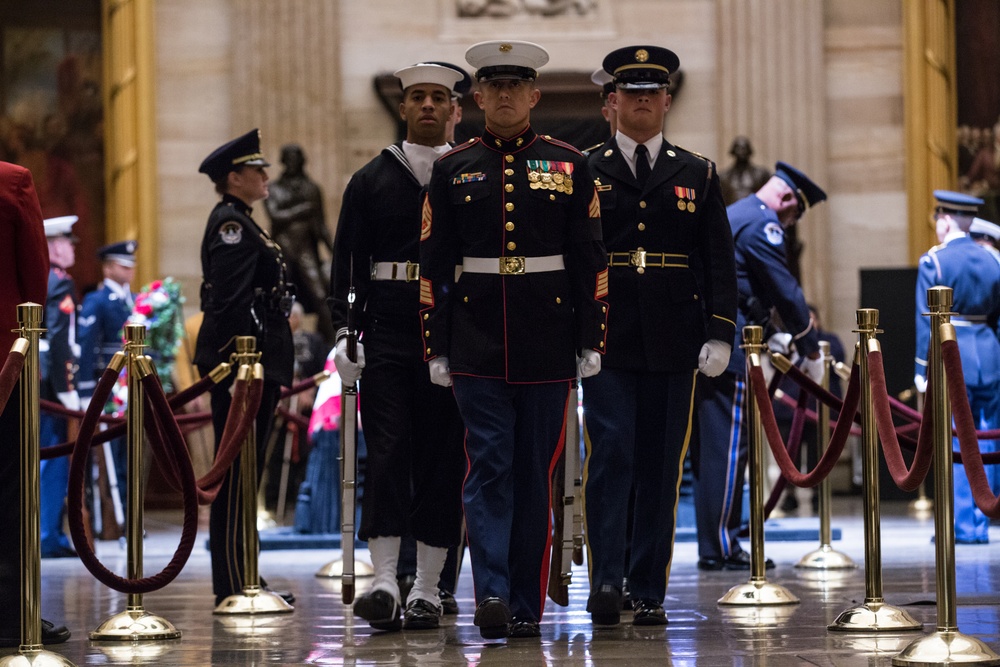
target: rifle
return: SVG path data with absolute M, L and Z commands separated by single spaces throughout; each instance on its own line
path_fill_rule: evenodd
M 341 440 L 341 490 L 342 496 L 341 511 L 342 581 L 342 600 L 344 604 L 350 604 L 354 601 L 355 587 L 355 560 L 354 556 L 357 455 L 358 420 L 357 411 L 357 383 L 353 383 L 349 386 L 344 383 L 342 391 L 340 428 Z M 354 303 L 356 299 L 352 269 L 351 283 L 348 294 L 346 349 L 348 358 L 352 361 L 357 361 L 357 348 L 358 336 L 355 321 Z
M 577 381 L 571 382 L 565 421 L 564 451 L 553 473 L 552 488 L 553 502 L 555 506 L 548 592 L 549 597 L 559 606 L 569 606 L 568 590 L 572 577 L 572 567 L 576 554 L 576 536 L 580 532 L 580 544 L 582 548 L 582 512 L 576 513 L 579 506 L 579 491 L 582 480 L 578 481 L 580 472 L 579 459 L 579 434 Z

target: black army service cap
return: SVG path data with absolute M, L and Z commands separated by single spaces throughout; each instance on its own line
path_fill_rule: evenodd
M 548 52 L 542 47 L 531 42 L 511 40 L 494 40 L 475 44 L 467 49 L 465 56 L 468 63 L 476 69 L 474 76 L 480 82 L 507 79 L 533 81 L 538 77 L 537 70 L 549 61 Z
M 260 150 L 260 129 L 255 129 L 226 143 L 216 149 L 203 160 L 198 171 L 207 175 L 214 183 L 224 178 L 231 171 L 237 170 L 244 166 L 270 166 Z
M 97 256 L 102 261 L 108 261 L 116 263 L 126 267 L 134 267 L 136 259 L 135 254 L 139 244 L 134 240 L 128 240 L 106 245 L 97 250 Z
M 786 163 L 780 161 L 775 164 L 775 176 L 785 181 L 795 193 L 802 211 L 825 200 L 827 196 L 825 192 L 802 172 Z
M 679 70 L 679 59 L 675 53 L 666 48 L 646 45 L 637 45 L 616 49 L 607 55 L 602 64 L 605 71 L 613 76 L 615 86 L 624 89 L 653 89 L 666 88 L 669 84 L 669 75 Z

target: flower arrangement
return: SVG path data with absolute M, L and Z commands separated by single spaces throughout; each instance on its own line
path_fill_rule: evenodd
M 181 308 L 185 300 L 181 293 L 180 285 L 171 276 L 144 286 L 136 296 L 132 314 L 127 321 L 128 324 L 143 324 L 147 330 L 145 342 L 147 346 L 146 352 L 152 358 L 158 375 L 165 391 L 172 391 L 172 374 L 177 349 L 184 334 L 183 320 Z

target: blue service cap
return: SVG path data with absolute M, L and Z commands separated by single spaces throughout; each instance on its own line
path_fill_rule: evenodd
M 537 70 L 549 61 L 549 54 L 543 47 L 531 42 L 512 40 L 493 40 L 475 44 L 467 49 L 465 56 L 468 63 L 476 69 L 474 76 L 480 82 L 495 80 L 510 79 L 533 81 L 537 78 Z
M 616 49 L 607 55 L 602 64 L 605 71 L 613 76 L 616 87 L 624 89 L 655 89 L 666 88 L 669 84 L 669 75 L 679 69 L 679 58 L 673 51 L 662 47 L 645 45 L 637 45 Z
M 472 79 L 465 69 L 449 62 L 441 61 L 425 61 L 425 63 L 449 68 L 454 70 L 461 74 L 462 78 L 452 88 L 452 96 L 460 99 L 471 90 L 472 83 Z
M 933 191 L 936 202 L 936 210 L 942 212 L 948 212 L 968 215 L 977 213 L 980 206 L 984 203 L 983 199 L 962 193 L 948 190 L 937 190 Z
M 68 215 L 44 219 L 43 224 L 46 238 L 54 238 L 63 237 L 68 238 L 75 243 L 79 239 L 72 234 L 72 228 L 79 218 L 75 215 Z
M 244 166 L 270 166 L 260 150 L 260 129 L 255 129 L 226 143 L 214 150 L 204 159 L 199 167 L 199 172 L 208 175 L 213 182 L 217 182 L 226 176 L 229 172 L 237 170 Z
M 827 196 L 823 190 L 803 173 L 785 162 L 778 161 L 775 166 L 775 175 L 787 183 L 795 193 L 801 207 L 803 211 L 825 200 Z
M 1000 226 L 981 218 L 975 217 L 972 222 L 969 229 L 969 234 L 974 235 L 981 236 L 990 238 L 996 241 L 1000 240 Z
M 102 261 L 110 261 L 130 268 L 135 266 L 136 259 L 135 254 L 138 247 L 137 241 L 133 240 L 129 240 L 105 245 L 97 250 L 97 257 Z

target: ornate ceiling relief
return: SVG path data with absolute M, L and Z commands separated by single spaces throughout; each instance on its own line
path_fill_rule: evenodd
M 597 0 L 454 0 L 458 18 L 472 18 L 483 17 L 496 18 L 520 16 L 532 16 L 549 17 L 573 15 L 580 16 L 586 16 L 597 11 Z

